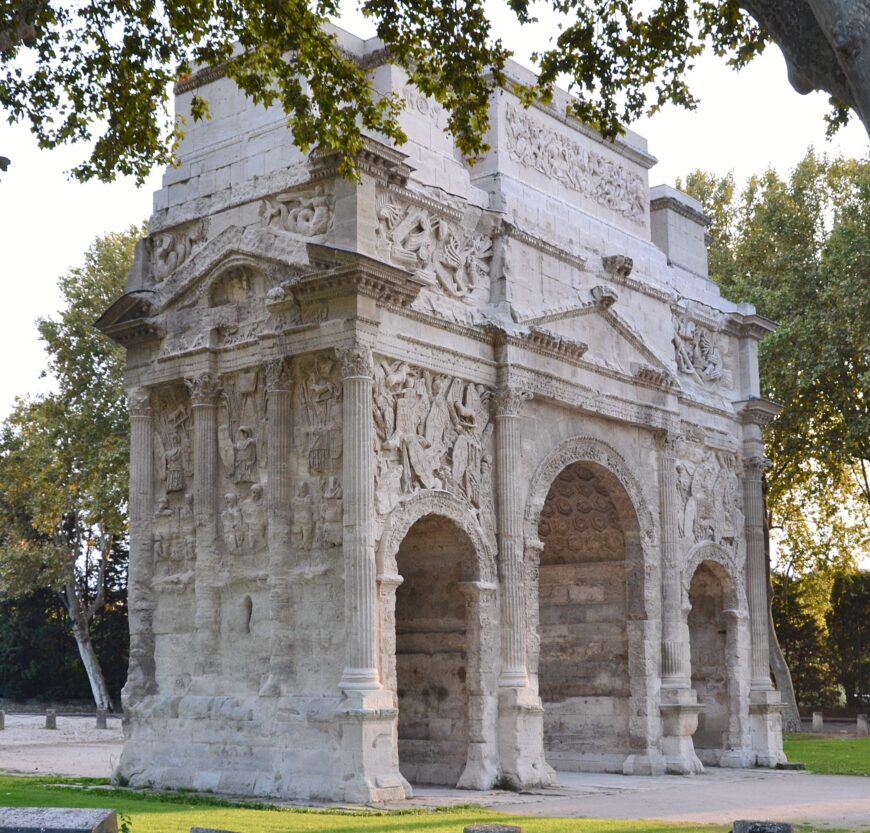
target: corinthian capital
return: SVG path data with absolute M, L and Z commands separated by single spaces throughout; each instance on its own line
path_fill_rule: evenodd
M 654 440 L 658 451 L 664 456 L 675 457 L 677 453 L 677 445 L 683 436 L 674 430 L 662 429 L 654 432 Z
M 146 388 L 135 388 L 127 392 L 128 408 L 130 417 L 150 417 L 152 414 L 151 406 L 150 391 Z
M 524 402 L 532 398 L 532 393 L 524 390 L 506 387 L 496 391 L 493 400 L 493 413 L 495 417 L 519 417 L 521 413 L 522 407 Z
M 193 406 L 202 405 L 214 405 L 221 390 L 220 377 L 208 372 L 193 376 L 184 378 L 190 394 Z
M 336 354 L 341 366 L 343 379 L 358 377 L 373 378 L 374 367 L 370 348 L 362 344 L 354 343 L 346 347 L 336 348 Z
M 744 477 L 751 479 L 759 479 L 762 477 L 764 470 L 771 466 L 771 459 L 760 455 L 754 455 L 743 458 L 743 469 Z
M 284 358 L 266 362 L 265 367 L 266 387 L 267 391 L 278 390 L 290 390 L 292 383 L 292 374 L 289 360 Z

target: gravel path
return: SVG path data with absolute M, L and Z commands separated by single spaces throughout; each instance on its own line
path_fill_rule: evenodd
M 107 730 L 96 729 L 94 716 L 85 717 L 57 714 L 57 730 L 44 729 L 45 715 L 19 715 L 6 713 L 6 729 L 0 732 L 0 772 L 9 773 L 49 774 L 94 777 L 110 777 L 120 757 L 123 736 L 120 718 L 109 716 Z

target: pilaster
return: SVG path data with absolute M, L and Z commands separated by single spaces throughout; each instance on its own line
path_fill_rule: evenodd
M 196 535 L 195 596 L 195 621 L 197 654 L 194 660 L 194 674 L 201 677 L 220 673 L 220 598 L 219 573 L 220 559 L 217 520 L 219 516 L 217 505 L 218 459 L 217 436 L 217 408 L 221 387 L 219 380 L 214 374 L 206 372 L 185 379 L 191 398 L 193 421 L 193 498 Z
M 131 438 L 130 492 L 129 497 L 130 519 L 130 550 L 128 572 L 128 591 L 130 642 L 128 678 L 122 693 L 125 708 L 142 697 L 156 692 L 153 621 L 155 603 L 152 587 L 154 569 L 153 522 L 154 458 L 153 443 L 154 421 L 149 391 L 139 388 L 128 392 Z
M 519 462 L 522 454 L 521 433 L 521 410 L 523 402 L 531 397 L 527 392 L 505 387 L 496 394 L 494 402 L 494 417 L 496 425 L 497 508 L 501 610 L 501 670 L 499 678 L 499 702 L 498 741 L 502 775 L 518 787 L 546 785 L 554 782 L 554 773 L 545 760 L 543 746 L 543 709 L 540 698 L 530 685 L 526 665 L 526 607 L 525 603 L 523 530 L 519 488 L 520 480 Z

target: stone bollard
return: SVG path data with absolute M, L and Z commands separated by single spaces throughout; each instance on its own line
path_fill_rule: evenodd
M 731 833 L 794 833 L 793 824 L 782 822 L 760 821 L 754 820 L 737 820 L 733 824 Z
M 5 711 L 0 710 L 0 730 L 4 730 L 5 728 Z
M 57 719 L 56 710 L 52 709 L 47 709 L 45 716 L 45 728 L 48 729 L 53 730 L 57 729 Z
M 868 720 L 866 714 L 857 714 L 856 734 L 859 736 L 868 736 Z M 2 728 L 1 724 L 0 728 Z
M 812 731 L 816 733 L 822 733 L 824 730 L 823 717 L 822 712 L 813 712 L 812 719 Z
M 483 823 L 470 825 L 464 828 L 464 833 L 522 833 L 522 827 L 492 823 Z
M 107 709 L 97 709 L 96 714 L 96 729 L 107 729 Z

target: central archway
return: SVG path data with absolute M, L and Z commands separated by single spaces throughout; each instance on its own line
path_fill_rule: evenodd
M 656 772 L 660 723 L 654 711 L 658 668 L 658 565 L 655 556 L 656 526 L 640 488 L 621 456 L 596 439 L 579 437 L 561 444 L 538 468 L 531 484 L 526 514 L 527 597 L 530 612 L 529 669 L 533 684 L 537 684 L 544 711 L 544 735 L 546 759 L 555 769 L 624 772 Z

